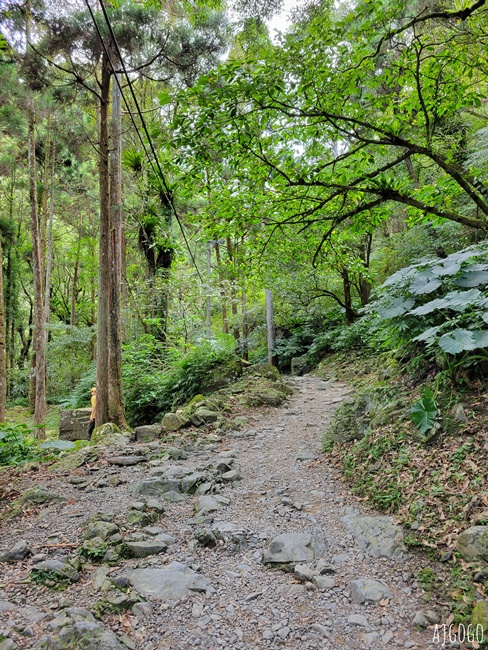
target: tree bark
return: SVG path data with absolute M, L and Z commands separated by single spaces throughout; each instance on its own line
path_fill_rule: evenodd
M 220 291 L 222 303 L 221 305 L 222 321 L 222 329 L 224 334 L 228 334 L 229 330 L 227 310 L 225 289 L 222 275 L 221 264 L 220 245 L 218 242 L 217 238 L 215 238 L 217 242 L 215 245 L 216 258 L 217 262 L 217 268 L 219 279 Z
M 277 365 L 274 349 L 276 341 L 275 334 L 274 309 L 273 296 L 272 291 L 266 289 L 266 310 L 267 332 L 268 356 L 268 363 L 273 366 Z
M 3 253 L 2 238 L 0 234 L 0 422 L 4 422 L 5 420 L 7 389 L 7 377 L 6 348 L 5 310 L 4 307 L 3 273 Z
M 242 290 L 242 346 L 242 358 L 247 361 L 248 359 L 248 332 L 247 309 L 247 296 L 245 286 Z
M 46 384 L 43 306 L 44 308 L 43 291 L 41 244 L 39 226 L 36 168 L 35 145 L 35 116 L 33 95 L 31 95 L 28 101 L 27 115 L 28 119 L 28 157 L 29 179 L 29 192 L 31 216 L 32 258 L 34 293 L 33 333 L 33 346 L 35 357 L 35 365 L 33 369 L 33 382 L 35 386 L 34 395 L 34 424 L 37 428 L 36 437 L 45 438 Z M 30 2 L 26 4 L 26 31 L 27 49 L 31 40 L 31 17 Z
M 71 295 L 70 323 L 71 326 L 76 326 L 76 308 L 78 288 L 79 266 L 80 249 L 80 245 L 81 235 L 79 235 L 76 252 L 75 266 L 73 278 L 73 283 Z
M 101 86 L 100 91 L 101 99 L 100 104 L 99 151 L 100 218 L 99 241 L 99 275 L 98 298 L 97 339 L 97 394 L 96 427 L 110 421 L 109 410 L 109 321 L 110 295 L 110 185 L 109 162 L 109 112 L 110 90 L 110 64 L 105 52 L 102 57 Z
M 344 299 L 346 315 L 346 323 L 348 326 L 352 325 L 355 319 L 355 313 L 352 304 L 351 284 L 349 276 L 347 271 L 343 271 L 342 274 L 343 281 Z
M 44 309 L 45 337 L 45 345 L 47 350 L 48 336 L 48 327 L 50 319 L 51 276 L 53 256 L 53 225 L 54 203 L 54 185 L 55 163 L 55 148 L 54 141 L 52 145 L 51 166 L 51 172 L 49 196 L 49 219 L 46 225 L 47 231 L 47 248 L 45 276 Z
M 122 148 L 121 98 L 118 84 L 114 81 L 113 88 L 112 119 L 112 147 L 110 157 L 110 258 L 110 298 L 109 331 L 109 416 L 111 421 L 121 428 L 127 428 L 124 412 L 124 406 L 122 376 L 121 297 L 122 289 L 122 237 L 123 233 L 122 190 L 122 164 L 121 160 Z

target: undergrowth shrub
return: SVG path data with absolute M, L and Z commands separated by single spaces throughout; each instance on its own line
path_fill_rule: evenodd
M 123 355 L 123 377 L 126 417 L 131 426 L 152 423 L 166 413 L 181 405 L 199 393 L 210 371 L 217 366 L 230 361 L 234 357 L 233 342 L 205 341 L 185 353 L 173 348 L 166 348 L 156 339 L 150 335 L 146 335 L 137 341 L 124 346 Z M 82 378 L 78 384 L 69 401 L 69 406 L 76 409 L 87 405 L 90 397 L 90 389 L 96 383 L 96 368 L 92 367 Z
M 422 260 L 393 274 L 377 291 L 377 298 L 368 307 L 369 318 L 376 316 L 384 346 L 409 350 L 408 357 L 422 356 L 426 359 L 442 359 L 442 366 L 449 372 L 451 380 L 455 380 L 459 369 L 476 365 L 478 373 L 488 371 L 488 249 L 485 242 L 456 252 L 444 258 L 432 258 Z

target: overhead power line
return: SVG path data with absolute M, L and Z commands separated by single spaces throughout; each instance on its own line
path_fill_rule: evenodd
M 89 0 L 85 0 L 87 7 L 113 74 L 126 108 L 149 163 L 156 177 L 159 181 L 161 189 L 176 219 L 183 236 L 185 243 L 199 278 L 203 284 L 203 279 L 197 266 L 195 258 L 191 249 L 185 232 L 175 206 L 173 197 L 168 185 L 160 163 L 136 95 L 119 46 L 104 4 L 101 2 L 101 8 L 113 43 L 116 49 L 119 60 L 126 79 L 143 129 L 150 147 L 152 154 L 152 158 L 149 152 L 134 118 L 131 108 L 125 96 L 116 71 L 92 9 L 89 3 Z

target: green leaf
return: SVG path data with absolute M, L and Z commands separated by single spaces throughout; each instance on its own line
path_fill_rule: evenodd
M 435 275 L 440 276 L 455 275 L 460 269 L 461 265 L 459 261 L 454 261 L 456 262 L 452 262 L 439 266 L 432 267 L 432 271 Z
M 436 337 L 437 332 L 441 329 L 441 326 L 435 326 L 426 330 L 422 333 L 413 339 L 413 341 L 424 341 L 430 343 L 434 341 Z M 412 313 L 414 312 L 409 312 Z
M 446 300 L 446 298 L 438 298 L 416 308 L 409 312 L 410 315 L 425 315 L 430 313 L 436 310 L 445 308 L 449 306 L 449 301 Z
M 465 309 L 476 304 L 482 296 L 481 292 L 477 289 L 471 289 L 467 291 L 452 291 L 447 294 L 444 299 L 448 302 L 448 308 L 461 312 L 467 310 Z
M 64 440 L 54 440 L 48 441 L 43 443 L 38 446 L 42 449 L 46 449 L 67 450 L 75 448 L 75 443 L 70 441 Z
M 476 345 L 476 348 L 488 348 L 488 330 L 478 330 L 472 332 Z
M 170 93 L 163 91 L 157 94 L 158 99 L 161 106 L 163 106 L 169 104 L 172 100 Z
M 402 297 L 400 297 L 391 302 L 390 304 L 385 307 L 377 309 L 379 314 L 382 318 L 392 318 L 404 315 L 415 303 L 415 299 L 411 298 L 406 299 Z
M 416 425 L 421 434 L 425 436 L 430 429 L 434 426 L 436 415 L 437 417 L 438 411 L 437 406 L 430 389 L 427 386 L 424 390 L 422 399 L 414 404 L 411 409 L 411 419 Z
M 431 271 L 430 270 L 417 274 L 420 276 L 411 284 L 410 291 L 415 295 L 421 295 L 430 293 L 434 291 L 439 288 L 442 284 L 441 280 L 434 276 L 433 278 Z
M 480 285 L 488 284 L 488 271 L 474 271 L 466 270 L 456 281 L 456 285 L 464 287 L 476 287 Z
M 458 353 L 475 349 L 477 346 L 472 332 L 465 329 L 458 328 L 450 333 L 443 335 L 439 340 L 439 345 L 443 351 L 449 354 L 458 354 Z

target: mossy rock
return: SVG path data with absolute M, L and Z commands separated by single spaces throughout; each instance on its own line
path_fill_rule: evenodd
M 45 486 L 40 485 L 29 489 L 21 495 L 17 501 L 22 504 L 29 503 L 36 505 L 40 505 L 52 502 L 68 500 L 67 498 L 61 495 L 49 491 Z
M 246 398 L 247 404 L 251 406 L 269 405 L 270 406 L 280 406 L 286 398 L 282 391 L 267 387 L 259 387 L 249 393 Z
M 206 400 L 204 396 L 200 394 L 198 394 L 189 401 L 188 405 L 187 405 L 189 409 L 193 410 L 199 407 L 199 406 L 203 406 L 206 405 Z
M 477 603 L 474 608 L 472 613 L 471 622 L 472 628 L 476 630 L 477 626 L 480 625 L 484 630 L 488 630 L 488 601 L 484 600 Z
M 132 435 L 128 432 L 122 432 L 117 425 L 110 423 L 106 423 L 94 429 L 91 439 L 91 444 L 94 445 L 100 444 L 105 445 L 129 444 Z
M 166 413 L 162 420 L 162 425 L 164 430 L 169 431 L 177 431 L 185 425 L 185 421 L 181 415 L 174 413 Z
M 259 363 L 251 366 L 245 370 L 245 374 L 248 375 L 266 378 L 272 381 L 281 381 L 281 376 L 277 368 L 267 363 Z
M 51 470 L 58 471 L 63 471 L 77 468 L 87 464 L 95 463 L 98 460 L 99 454 L 97 450 L 90 447 L 86 447 L 73 452 L 70 452 L 51 466 Z
M 361 439 L 371 427 L 390 422 L 398 415 L 398 401 L 392 398 L 393 389 L 377 384 L 361 391 L 344 401 L 337 409 L 331 424 L 324 438 L 324 442 L 327 446 L 328 441 L 339 444 Z
M 205 379 L 201 383 L 200 389 L 203 394 L 207 394 L 212 393 L 225 387 L 236 381 L 242 374 L 243 370 L 243 362 L 239 357 L 235 356 L 227 360 L 217 364 L 207 372 Z

